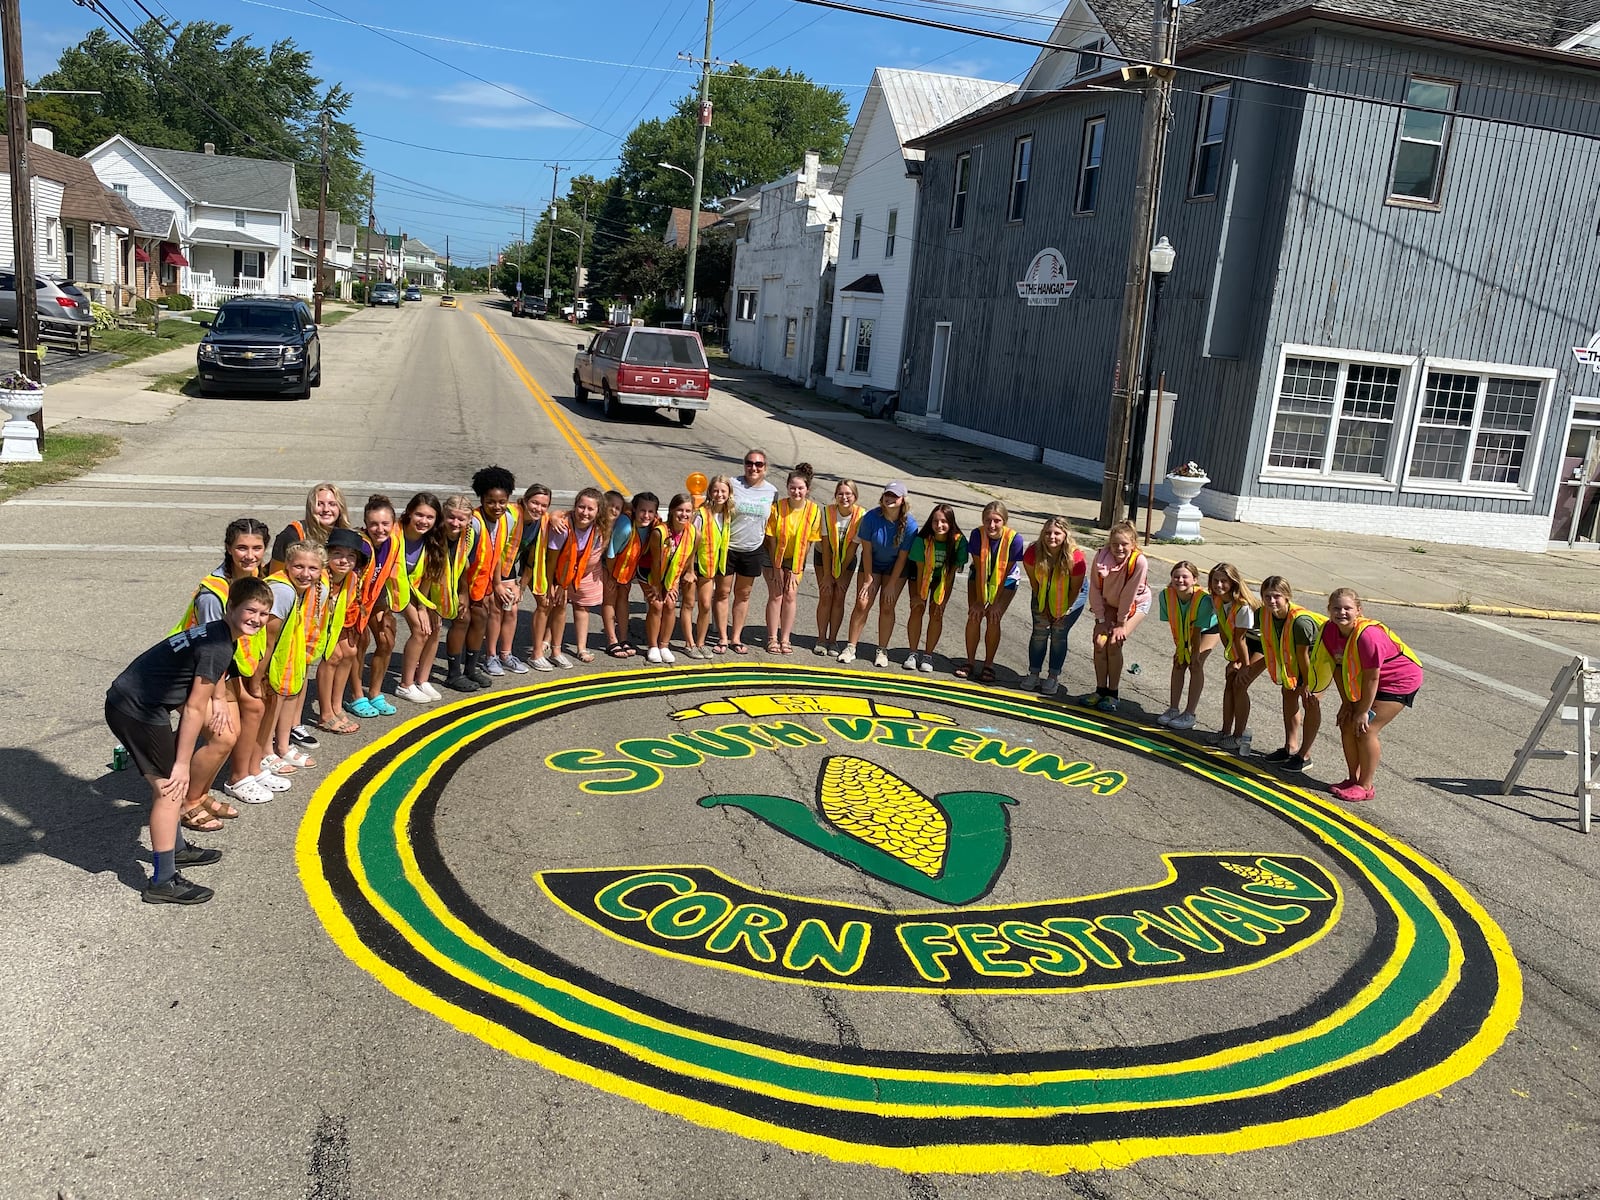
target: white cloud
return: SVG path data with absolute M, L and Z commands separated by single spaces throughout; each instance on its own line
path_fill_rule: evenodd
M 564 114 L 540 107 L 536 98 L 509 86 L 475 82 L 466 82 L 434 94 L 433 100 L 459 110 L 453 116 L 453 123 L 468 127 L 502 129 L 563 128 L 575 126 L 577 122 Z

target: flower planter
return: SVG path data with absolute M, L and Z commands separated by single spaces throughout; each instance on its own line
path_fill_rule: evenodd
M 43 460 L 39 450 L 38 429 L 29 419 L 43 408 L 43 390 L 0 390 L 0 408 L 4 408 L 8 418 L 0 429 L 3 445 L 0 449 L 0 462 L 37 462 Z
M 1168 474 L 1165 479 L 1176 501 L 1165 508 L 1163 524 L 1158 535 L 1159 539 L 1192 542 L 1203 541 L 1199 525 L 1204 513 L 1192 502 L 1210 482 L 1207 476 L 1187 476 Z

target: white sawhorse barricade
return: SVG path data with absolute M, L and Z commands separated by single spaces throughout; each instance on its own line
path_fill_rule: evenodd
M 1600 709 L 1600 669 L 1589 658 L 1579 656 L 1559 671 L 1551 689 L 1551 698 L 1522 748 L 1517 753 L 1511 769 L 1501 785 L 1500 794 L 1509 794 L 1527 762 L 1532 759 L 1561 759 L 1576 756 L 1578 769 L 1577 799 L 1580 831 L 1587 834 L 1591 828 L 1594 791 L 1597 787 L 1594 720 Z M 1577 724 L 1578 750 L 1540 749 L 1539 745 L 1549 725 L 1558 715 L 1562 722 Z

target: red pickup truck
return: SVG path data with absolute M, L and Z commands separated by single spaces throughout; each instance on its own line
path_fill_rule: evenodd
M 585 402 L 593 391 L 600 394 L 607 417 L 619 417 L 624 407 L 644 407 L 676 411 L 683 426 L 691 426 L 698 412 L 709 407 L 709 372 L 699 333 L 692 330 L 619 325 L 598 333 L 588 345 L 579 344 L 573 371 L 574 398 Z

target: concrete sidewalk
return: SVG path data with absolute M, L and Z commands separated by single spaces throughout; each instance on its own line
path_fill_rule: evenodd
M 1592 549 L 1523 553 L 1320 530 L 1257 525 L 1206 518 L 1202 526 L 1204 546 L 1149 544 L 1149 557 L 1165 564 L 1190 559 L 1204 570 L 1217 561 L 1231 561 L 1252 584 L 1271 574 L 1283 575 L 1315 607 L 1336 586 L 1351 586 L 1372 602 L 1497 614 L 1600 622 L 1600 555 Z M 860 419 L 859 412 L 780 379 L 723 362 L 712 362 L 713 385 L 769 409 L 775 418 L 793 423 L 827 425 L 843 416 L 850 420 L 847 436 L 858 448 L 921 473 L 963 482 L 1006 503 L 1018 530 L 1031 534 L 1048 514 L 1067 516 L 1086 543 L 1100 543 L 1104 533 L 1096 529 L 1100 494 L 1086 482 L 983 447 L 910 430 L 891 421 Z M 1165 581 L 1166 569 L 1152 570 L 1152 580 Z M 1152 526 L 1161 527 L 1159 511 Z
M 166 418 L 188 401 L 189 397 L 145 390 L 160 377 L 194 367 L 196 351 L 193 345 L 186 345 L 139 360 L 63 381 L 49 383 L 45 392 L 44 425 L 47 431 L 77 420 L 129 424 L 145 424 Z

